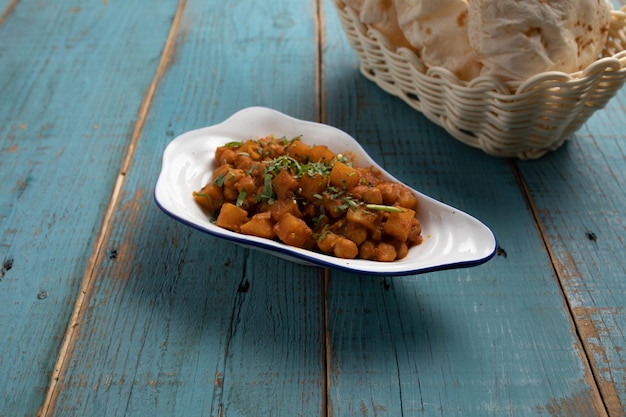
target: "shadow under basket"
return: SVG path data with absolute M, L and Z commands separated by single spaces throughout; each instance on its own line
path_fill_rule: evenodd
M 338 0 L 333 0 L 349 43 L 358 54 L 361 73 L 385 91 L 400 98 L 433 122 L 442 127 L 456 139 L 470 146 L 481 149 L 489 155 L 533 160 L 559 147 L 588 120 L 595 111 L 603 108 L 610 99 L 615 96 L 626 80 L 626 6 L 619 10 L 613 10 L 608 37 L 600 58 L 581 71 L 570 73 L 552 71 L 538 74 L 522 82 L 505 82 L 493 76 L 481 76 L 469 81 L 462 81 L 447 69 L 439 67 L 427 67 L 413 51 L 404 47 L 397 48 L 379 31 L 359 21 L 358 13 Z

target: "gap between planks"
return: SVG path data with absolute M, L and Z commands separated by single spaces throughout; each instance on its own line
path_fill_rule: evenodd
M 330 273 L 329 269 L 325 268 L 322 275 L 322 324 L 321 328 L 322 338 L 322 366 L 323 372 L 321 380 L 322 384 L 321 401 L 322 399 L 321 417 L 332 417 L 332 411 L 330 401 L 330 389 L 331 383 L 330 379 L 332 362 L 331 364 L 331 355 L 332 349 L 330 343 L 331 339 L 328 330 L 329 311 L 328 304 L 328 291 L 330 280 Z
M 322 316 L 321 330 L 322 356 L 321 360 L 322 372 L 321 381 L 322 385 L 321 390 L 321 417 L 332 417 L 332 412 L 330 398 L 331 355 L 332 349 L 330 342 L 331 338 L 328 332 L 329 313 L 328 302 L 328 292 L 331 276 L 329 268 L 324 268 L 321 278 L 322 282 L 321 306 Z M 316 58 L 315 79 L 315 105 L 317 117 L 319 123 L 325 123 L 326 119 L 326 110 L 325 101 L 326 97 L 323 73 L 324 49 L 326 37 L 323 0 L 312 0 L 315 35 L 314 39 L 315 45 Z
M 598 417 L 618 417 L 618 414 L 613 415 L 611 411 L 613 407 L 609 406 L 616 400 L 607 398 L 603 393 L 601 381 L 598 371 L 593 364 L 592 353 L 579 327 L 579 324 L 574 313 L 574 308 L 567 294 L 567 289 L 565 288 L 564 279 L 557 266 L 560 264 L 551 246 L 536 206 L 533 200 L 529 189 L 523 177 L 517 164 L 514 160 L 510 160 L 510 164 L 513 175 L 530 212 L 544 247 L 549 257 L 551 266 L 559 288 L 559 290 L 569 317 L 570 324 L 574 330 L 578 344 L 576 348 L 580 352 L 579 356 L 585 369 L 585 378 L 592 389 L 592 394 L 598 403 L 597 409 L 603 411 L 603 415 Z M 616 397 L 617 393 L 608 394 Z
M 120 199 L 121 191 L 125 183 L 126 175 L 134 157 L 137 144 L 142 135 L 143 129 L 152 104 L 155 93 L 160 81 L 171 62 L 176 49 L 176 38 L 180 25 L 181 18 L 186 5 L 186 0 L 179 0 L 175 14 L 157 68 L 140 107 L 137 120 L 134 126 L 130 142 L 111 195 L 108 206 L 105 211 L 99 234 L 96 240 L 93 251 L 88 260 L 82 283 L 59 353 L 51 378 L 44 402 L 37 413 L 37 417 L 47 417 L 54 412 L 56 399 L 59 394 L 58 384 L 65 371 L 73 352 L 73 344 L 78 334 L 78 330 L 88 295 L 91 291 L 95 280 L 95 269 L 100 257 L 101 251 L 110 234 L 113 215 Z M 9 13 L 19 0 L 14 0 L 0 18 L 0 25 Z
M 326 41 L 326 36 L 324 15 L 323 0 L 313 0 L 313 10 L 315 33 L 315 37 L 314 41 L 316 45 L 316 60 L 315 83 L 315 87 L 316 93 L 315 97 L 318 122 L 322 123 L 326 123 L 326 111 L 325 100 L 326 98 L 323 74 L 324 54 L 324 49 Z

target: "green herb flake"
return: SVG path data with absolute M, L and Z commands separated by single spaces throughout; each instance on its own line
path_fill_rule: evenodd
M 358 205 L 358 203 L 354 200 L 350 198 L 345 198 L 344 200 L 349 207 L 352 208 L 356 208 Z
M 393 213 L 403 213 L 406 211 L 396 206 L 391 206 L 375 204 L 366 204 L 365 207 L 370 210 L 386 212 Z
M 314 229 L 318 229 L 321 222 L 325 217 L 325 215 L 324 214 L 320 214 L 312 219 L 314 227 Z
M 257 195 L 256 200 L 258 202 L 264 200 L 266 200 L 270 205 L 274 203 L 275 199 L 275 195 L 273 190 L 272 177 L 270 174 L 264 174 L 264 183 L 263 192 L 259 195 Z
M 337 206 L 335 209 L 336 212 L 345 212 L 347 209 L 348 211 L 349 205 L 345 203 L 344 204 Z
M 200 193 L 194 192 L 193 195 L 195 197 L 199 197 L 206 198 L 212 204 L 213 204 L 213 200 L 212 199 L 209 195 L 204 193 Z
M 324 240 L 331 232 L 331 231 L 326 228 L 325 228 L 321 234 L 320 235 L 318 239 L 320 242 Z
M 222 187 L 224 183 L 225 179 L 225 175 L 224 174 L 220 174 L 213 182 L 213 184 L 219 187 Z
M 237 199 L 236 204 L 239 207 L 241 207 L 245 200 L 247 193 L 245 188 L 242 188 L 242 189 L 239 194 Z

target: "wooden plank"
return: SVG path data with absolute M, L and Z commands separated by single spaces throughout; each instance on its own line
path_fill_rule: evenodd
M 21 0 L 0 25 L 0 181 L 0 340 L 2 351 L 0 358 L 0 415 L 34 415 L 43 402 L 45 393 L 98 231 L 130 138 L 131 130 L 146 89 L 154 72 L 176 1 L 162 2 L 148 9 L 141 4 L 96 2 L 81 4 L 68 1 L 45 2 Z
M 626 154 L 624 126 L 626 126 L 626 116 L 623 109 L 626 104 L 626 90 L 621 90 L 605 109 L 595 114 L 563 148 L 539 161 L 519 163 L 519 168 L 530 193 L 534 207 L 548 241 L 561 282 L 564 288 L 587 353 L 590 358 L 603 395 L 613 416 L 622 416 L 626 407 L 626 336 L 623 331 L 626 327 L 626 283 L 624 279 L 626 271 L 624 232 L 626 228 L 626 195 L 623 188 L 626 183 Z
M 79 416 L 98 414 L 110 415 L 322 415 L 323 390 L 322 276 L 319 269 L 298 265 L 212 238 L 176 223 L 157 209 L 152 199 L 152 190 L 160 168 L 162 150 L 175 134 L 219 122 L 237 110 L 250 105 L 268 105 L 298 117 L 313 119 L 317 116 L 315 85 L 316 55 L 315 28 L 310 4 L 289 1 L 267 2 L 245 1 L 233 2 L 187 0 L 176 38 L 176 47 L 167 70 L 158 87 L 130 168 L 104 245 L 99 254 L 97 266 L 60 379 L 44 415 Z
M 330 370 L 329 397 L 330 415 L 429 415 L 534 416 L 538 415 L 601 416 L 606 413 L 541 237 L 507 160 L 492 158 L 459 143 L 399 100 L 384 93 L 358 73 L 356 55 L 348 49 L 330 1 L 326 1 L 327 52 L 324 57 L 325 106 L 328 122 L 353 134 L 384 167 L 412 186 L 476 216 L 492 228 L 504 252 L 481 267 L 384 280 L 333 273 L 328 285 Z
M 550 247 L 551 255 L 578 329 L 608 410 L 611 416 L 623 416 L 626 408 L 626 336 L 623 331 L 626 327 L 626 286 L 623 278 L 626 274 L 626 263 L 623 256 L 626 245 L 622 234 L 626 227 L 626 196 L 624 192 L 626 165 L 626 150 L 624 146 L 626 118 L 624 111 L 626 103 L 626 92 L 623 88 L 608 104 L 606 108 L 594 114 L 563 148 L 538 161 L 517 163 L 529 191 L 534 209 Z M 624 0 L 612 2 L 617 9 L 626 5 Z

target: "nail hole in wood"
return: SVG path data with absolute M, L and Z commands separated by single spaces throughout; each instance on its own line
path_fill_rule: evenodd
M 597 237 L 595 233 L 591 231 L 586 231 L 586 235 L 587 239 L 593 242 L 595 242 L 597 241 Z

